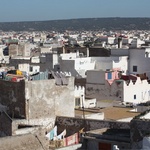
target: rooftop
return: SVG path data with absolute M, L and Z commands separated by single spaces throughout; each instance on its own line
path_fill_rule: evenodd
M 86 133 L 86 137 L 84 138 L 92 138 L 107 140 L 122 142 L 128 142 L 126 143 L 130 142 L 130 130 L 128 129 L 115 129 L 103 128 L 101 129 L 93 130 Z
M 130 133 L 130 130 L 128 129 L 116 129 L 102 128 L 103 129 L 92 130 L 87 133 L 89 133 L 93 134 L 108 135 L 117 135 L 127 137 L 129 137 Z
M 101 109 L 101 112 L 104 112 L 105 120 L 117 120 L 121 119 L 126 118 L 134 117 L 140 114 L 141 113 L 134 112 L 130 112 L 130 110 L 134 109 L 132 108 L 128 108 L 124 107 L 126 108 L 122 107 L 109 107 Z
M 114 121 L 126 118 L 133 118 L 141 113 L 135 112 L 134 112 L 129 111 L 133 109 L 134 108 L 118 107 L 107 107 L 105 108 L 101 108 L 85 109 L 84 107 L 84 114 L 86 115 L 100 113 L 104 113 L 104 119 L 107 120 L 116 120 Z M 76 116 L 80 116 L 83 115 L 83 109 L 81 108 L 82 109 L 77 109 L 75 110 L 75 114 Z

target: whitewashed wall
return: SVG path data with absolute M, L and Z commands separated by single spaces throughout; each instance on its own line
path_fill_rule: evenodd
M 92 57 L 92 60 L 95 61 L 96 64 L 94 65 L 96 66 L 95 69 L 101 69 L 105 71 L 106 69 L 110 69 L 112 70 L 114 68 L 120 68 L 126 72 L 127 72 L 128 68 L 128 57 L 126 56 L 121 57 L 117 56 L 113 56 L 115 57 Z
M 37 57 L 32 57 L 31 60 L 32 63 L 40 63 L 40 59 L 38 55 Z
M 119 57 L 119 59 L 118 60 L 114 60 L 113 63 L 113 68 L 120 68 L 120 70 L 124 72 L 126 75 L 128 72 L 128 57 L 126 56 L 122 56 L 124 57 Z
M 137 76 L 137 80 L 133 85 L 133 83 L 131 80 L 129 84 L 125 83 L 127 82 L 123 80 L 114 80 L 112 84 L 111 85 L 105 80 L 104 84 L 100 83 L 101 79 L 95 78 L 96 79 L 95 82 L 93 77 L 93 80 L 87 80 L 86 87 L 86 95 L 91 97 L 95 97 L 100 100 L 108 99 L 119 100 L 125 103 L 131 103 L 136 104 L 146 102 L 150 100 L 150 84 L 148 84 L 147 80 L 140 81 L 142 80 L 138 77 Z M 97 80 L 97 85 L 96 83 Z M 104 80 L 104 77 L 103 78 Z
M 83 99 L 85 99 L 85 88 L 82 86 L 75 86 L 75 90 L 74 94 L 75 98 L 81 98 L 82 96 L 80 95 L 83 95 Z
M 129 81 L 131 82 L 127 85 L 124 80 L 123 93 L 123 101 L 126 102 L 130 102 L 136 104 L 146 102 L 150 100 L 150 84 L 148 84 L 147 80 L 145 80 L 141 81 L 139 77 L 138 77 L 136 82 L 135 83 L 134 85 L 132 81 Z
M 87 70 L 91 70 L 95 68 L 95 62 L 93 62 L 92 63 L 91 58 L 88 58 L 86 57 L 84 58 L 68 59 L 64 60 L 60 60 L 60 70 L 64 72 L 71 72 L 72 76 L 77 77 L 86 77 L 86 72 Z
M 18 64 L 18 68 L 20 71 L 24 71 L 28 73 L 29 73 L 30 67 L 30 65 L 28 64 Z
M 85 88 L 82 86 L 75 86 L 75 90 L 74 95 L 75 99 L 78 98 L 80 99 L 80 103 L 79 107 L 85 106 L 83 107 L 85 108 L 92 108 L 96 106 L 96 98 L 94 99 L 85 99 Z
M 64 60 L 71 59 L 75 59 L 77 57 L 77 53 L 67 53 L 63 54 L 60 54 L 61 59 Z
M 30 74 L 37 73 L 35 72 L 40 72 L 40 66 L 31 66 L 28 64 L 18 64 L 18 68 L 20 71 L 24 71 Z M 30 67 L 32 67 L 32 71 L 30 71 Z
M 150 79 L 150 66 L 149 68 L 150 61 L 150 57 L 146 57 L 145 53 L 148 52 L 149 49 L 130 49 L 129 65 L 129 72 L 135 74 L 139 74 L 146 73 Z M 133 70 L 133 66 L 137 66 L 137 72 L 134 72 Z

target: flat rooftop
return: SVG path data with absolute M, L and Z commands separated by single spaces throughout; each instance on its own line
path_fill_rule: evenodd
M 104 113 L 104 119 L 107 120 L 116 120 L 114 121 L 126 118 L 132 118 L 140 114 L 141 113 L 133 112 L 129 111 L 133 109 L 133 108 L 120 107 L 116 107 L 110 106 L 112 107 L 100 108 L 95 109 L 97 108 L 84 109 L 84 114 L 86 115 L 97 113 Z M 75 116 L 78 116 L 83 115 L 83 110 L 82 108 L 80 109 L 75 109 Z
M 86 138 L 94 138 L 104 140 L 108 140 L 121 142 L 130 143 L 130 130 L 128 129 L 113 129 L 107 128 L 103 128 L 101 129 L 93 130 L 86 133 Z
M 141 113 L 133 112 L 129 111 L 133 109 L 134 108 L 128 108 L 124 107 L 126 108 L 122 107 L 109 107 L 101 109 L 101 112 L 105 112 L 104 113 L 105 120 L 117 120 L 125 118 L 129 118 L 134 117 L 140 114 Z
M 114 135 L 128 137 L 130 138 L 130 130 L 128 129 L 116 129 L 102 128 L 103 129 L 92 130 L 87 133 L 91 134 L 89 133 L 93 134 L 106 135 Z

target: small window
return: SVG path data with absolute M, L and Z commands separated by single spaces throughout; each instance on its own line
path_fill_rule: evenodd
M 67 53 L 70 53 L 70 50 L 67 50 Z
M 76 98 L 75 101 L 75 106 L 80 106 L 80 98 Z
M 147 52 L 145 52 L 145 57 L 148 58 L 149 57 L 149 53 Z
M 112 72 L 108 72 L 108 76 L 107 76 L 109 80 L 112 79 Z
M 137 66 L 133 66 L 133 72 L 137 72 Z
M 136 99 L 136 95 L 134 95 L 134 99 Z
M 94 105 L 94 103 L 90 103 L 90 105 Z
M 33 67 L 31 65 L 30 67 L 30 72 L 34 71 L 33 70 Z

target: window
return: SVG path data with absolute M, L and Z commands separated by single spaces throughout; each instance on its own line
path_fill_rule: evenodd
M 136 95 L 134 95 L 134 99 L 136 99 Z
M 133 66 L 133 72 L 137 72 L 137 66 Z
M 90 103 L 90 105 L 94 105 L 94 103 Z
M 80 106 L 80 98 L 76 98 L 75 101 L 75 106 Z
M 145 52 L 145 57 L 148 58 L 149 57 L 149 53 L 147 52 Z
M 33 67 L 31 65 L 30 67 L 30 72 L 34 71 L 33 70 Z
M 111 78 L 112 80 L 112 72 L 108 72 L 107 78 L 110 80 Z

